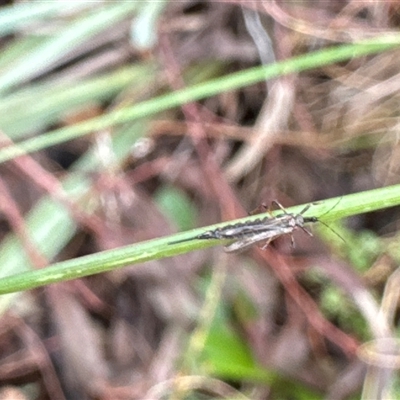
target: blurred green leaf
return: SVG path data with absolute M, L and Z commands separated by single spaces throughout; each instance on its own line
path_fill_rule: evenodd
M 131 67 L 123 67 L 112 72 L 77 82 L 72 85 L 68 82 L 53 82 L 31 85 L 0 100 L 1 128 L 11 139 L 16 140 L 27 135 L 45 128 L 59 121 L 62 116 L 80 106 L 104 101 L 109 99 L 131 84 L 135 84 L 136 80 L 142 77 L 151 75 L 154 71 L 154 66 L 150 64 L 137 64 Z
M 196 210 L 191 203 L 189 198 L 180 190 L 171 186 L 165 186 L 165 185 L 155 193 L 155 200 L 158 205 L 179 230 L 186 230 L 194 228 L 196 219 Z
M 61 13 L 69 13 L 90 7 L 90 3 L 84 2 L 50 2 L 36 2 L 18 3 L 8 6 L 2 6 L 0 9 L 0 35 L 10 34 L 22 27 L 45 20 L 60 14 Z
M 3 67 L 0 76 L 0 93 L 4 93 L 12 87 L 17 85 L 35 76 L 41 71 L 54 63 L 77 46 L 81 44 L 109 26 L 116 23 L 120 20 L 127 17 L 140 3 L 134 2 L 123 2 L 121 3 L 113 3 L 110 5 L 102 7 L 96 11 L 70 22 L 69 26 L 64 29 L 54 33 L 51 36 L 45 37 L 34 47 L 22 58 L 21 57 L 10 63 L 7 68 Z
M 261 383 L 269 385 L 276 396 L 281 396 L 278 398 L 290 398 L 294 395 L 296 399 L 321 399 L 322 397 L 316 393 L 302 385 L 288 379 L 286 379 L 276 373 L 261 366 L 256 362 L 248 346 L 243 340 L 228 324 L 226 318 L 215 318 L 208 335 L 201 359 L 202 361 L 202 368 L 208 373 L 224 379 L 241 381 L 242 380 Z
M 146 2 L 144 6 L 138 13 L 135 19 L 132 23 L 131 30 L 131 37 L 133 44 L 143 50 L 149 50 L 157 44 L 158 34 L 157 23 L 159 18 L 167 4 L 169 0 L 160 0 L 156 1 L 152 1 Z

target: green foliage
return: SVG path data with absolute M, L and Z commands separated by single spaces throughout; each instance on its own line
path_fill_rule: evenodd
M 350 299 L 343 295 L 343 292 L 338 288 L 331 285 L 326 285 L 321 294 L 319 304 L 321 309 L 329 320 L 335 321 L 345 332 L 352 332 L 360 339 L 368 340 L 370 333 L 367 328 L 367 325 L 363 317 L 353 305 Z
M 209 374 L 232 381 L 242 381 L 242 380 L 262 383 L 268 385 L 275 394 L 276 398 L 288 399 L 293 396 L 297 399 L 319 399 L 322 397 L 299 384 L 297 384 L 280 376 L 275 372 L 259 365 L 255 360 L 248 346 L 243 340 L 238 333 L 230 324 L 225 310 L 216 314 L 215 318 L 208 333 L 200 359 L 201 361 L 201 370 Z
M 155 193 L 155 201 L 171 221 L 171 222 L 177 226 L 179 230 L 186 230 L 191 229 L 195 226 L 196 216 L 196 211 L 185 193 L 176 188 L 169 186 L 164 186 Z
M 329 224 L 329 229 L 322 225 L 318 227 L 318 232 L 324 240 L 331 248 L 333 252 L 342 258 L 348 260 L 350 264 L 360 271 L 365 271 L 369 269 L 378 256 L 382 253 L 383 247 L 382 239 L 372 232 L 365 230 L 357 232 L 354 232 L 347 228 L 345 226 L 342 222 L 337 222 Z
M 130 150 L 137 140 L 147 135 L 152 120 L 162 112 L 199 100 L 278 77 L 396 48 L 400 45 L 400 35 L 387 35 L 348 45 L 337 46 L 269 65 L 220 76 L 221 64 L 211 62 L 188 69 L 185 73 L 187 86 L 182 90 L 167 92 L 154 82 L 163 82 L 157 65 L 152 62 L 141 62 L 93 77 L 81 79 L 73 86 L 68 83 L 42 77 L 39 83 L 34 79 L 63 62 L 65 56 L 100 33 L 137 11 L 141 19 L 131 28 L 134 39 L 144 47 L 152 46 L 152 34 L 165 2 L 150 6 L 144 2 L 115 2 L 93 9 L 86 4 L 60 4 L 32 2 L 0 9 L 0 34 L 12 34 L 25 24 L 40 23 L 44 25 L 60 12 L 82 9 L 80 13 L 60 17 L 59 25 L 53 34 L 28 35 L 10 43 L 0 56 L 0 100 L 1 128 L 12 140 L 20 140 L 18 145 L 0 149 L 0 163 L 24 154 L 40 150 L 103 130 L 112 128 L 112 144 L 116 165 L 123 166 L 130 157 Z M 195 240 L 179 243 L 172 242 L 192 238 L 205 231 L 231 224 L 232 221 L 186 232 L 195 225 L 196 213 L 188 198 L 176 188 L 164 187 L 156 192 L 155 201 L 183 233 L 57 263 L 41 270 L 35 270 L 17 237 L 9 234 L 0 245 L 0 294 L 11 294 L 0 298 L 0 311 L 4 312 L 15 298 L 13 293 L 42 286 L 164 258 L 215 245 L 221 245 L 220 241 Z M 310 399 L 319 396 L 257 364 L 247 344 L 230 322 L 226 312 L 227 304 L 220 304 L 206 333 L 205 342 L 195 366 L 209 374 L 235 381 L 249 381 L 270 385 L 279 398 Z M 77 231 L 77 224 L 70 212 L 62 203 L 47 195 L 26 216 L 26 226 L 34 246 L 51 262 L 57 258 Z M 309 209 L 306 215 L 320 217 L 325 223 L 350 216 L 400 204 L 400 184 L 389 187 L 346 196 L 338 204 L 336 199 L 329 199 Z M 98 205 L 86 199 L 92 185 L 89 173 L 104 167 L 93 145 L 73 166 L 62 181 L 65 197 L 90 215 Z M 356 235 L 338 227 L 340 235 L 345 238 L 345 245 L 335 242 L 333 246 L 357 268 L 366 269 L 381 252 L 381 240 L 367 231 Z M 357 317 L 335 289 L 326 286 L 321 297 L 321 304 L 326 313 L 353 331 L 362 332 L 363 328 Z M 101 116 L 39 135 L 33 135 L 60 121 L 63 116 L 77 108 L 88 104 L 110 102 L 119 98 L 123 99 Z M 256 316 L 255 307 L 243 292 L 239 292 L 234 308 L 241 321 Z M 299 212 L 304 205 L 288 209 L 288 212 Z M 260 217 L 252 216 L 239 221 L 249 221 Z M 144 20 L 147 30 L 140 28 Z

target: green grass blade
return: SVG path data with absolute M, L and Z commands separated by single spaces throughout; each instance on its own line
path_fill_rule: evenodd
M 102 272 L 113 270 L 117 268 L 181 254 L 193 250 L 222 244 L 217 240 L 195 240 L 181 243 L 171 244 L 171 242 L 194 237 L 199 234 L 217 226 L 221 227 L 233 223 L 229 221 L 224 223 L 171 236 L 148 241 L 137 244 L 57 263 L 45 269 L 27 272 L 0 279 L 0 294 L 4 294 L 39 287 L 49 284 L 82 277 Z M 323 216 L 323 220 L 327 221 L 393 206 L 400 205 L 400 184 L 388 187 L 362 192 L 328 200 L 312 206 L 307 214 L 318 217 Z M 295 213 L 300 211 L 305 205 L 290 208 L 286 211 Z M 253 216 L 232 222 L 248 221 L 260 217 Z M 324 215 L 328 210 L 328 214 Z
M 10 34 L 24 26 L 33 22 L 38 22 L 60 14 L 60 12 L 69 12 L 82 9 L 83 8 L 88 8 L 89 4 L 82 2 L 66 2 L 62 3 L 56 2 L 31 2 L 25 3 L 14 4 L 11 6 L 2 7 L 0 10 L 0 35 Z
M 0 93 L 4 93 L 12 87 L 23 82 L 37 73 L 37 72 L 50 65 L 60 58 L 65 55 L 66 49 L 70 51 L 110 25 L 114 24 L 125 17 L 136 8 L 138 3 L 132 2 L 124 2 L 122 3 L 115 3 L 111 6 L 105 7 L 99 11 L 91 14 L 71 23 L 69 27 L 61 32 L 43 40 L 37 47 L 33 49 L 24 57 L 17 60 L 9 66 L 8 70 L 2 71 L 0 78 Z
M 68 82 L 59 84 L 51 83 L 32 85 L 0 100 L 0 115 L 2 115 L 1 124 L 3 131 L 7 132 L 11 139 L 16 140 L 52 124 L 58 122 L 60 118 L 80 106 L 88 104 L 98 103 L 108 100 L 142 76 L 151 74 L 155 69 L 153 64 L 137 64 L 130 67 L 124 67 L 111 72 L 77 82 L 72 85 Z M 31 105 L 26 108 L 26 104 Z
M 8 147 L 0 150 L 0 163 L 11 159 L 19 155 L 36 151 L 71 140 L 78 137 L 119 124 L 156 114 L 162 111 L 193 101 L 199 100 L 227 91 L 247 86 L 267 79 L 322 66 L 369 54 L 377 53 L 400 46 L 400 35 L 386 35 L 376 38 L 366 40 L 357 44 L 338 46 L 294 58 L 271 65 L 253 68 L 216 79 L 146 101 L 125 109 L 116 111 L 80 124 L 52 131 L 42 135 L 21 142 L 17 145 Z

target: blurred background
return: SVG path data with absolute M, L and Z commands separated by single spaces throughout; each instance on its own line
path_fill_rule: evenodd
M 399 50 L 389 50 L 254 83 L 240 85 L 241 89 L 225 90 L 196 102 L 174 102 L 167 96 L 164 106 L 135 109 L 129 117 L 132 106 L 229 74 L 397 31 L 400 22 L 399 5 L 396 1 L 163 1 L 151 2 L 79 2 L 3 1 L 0 10 L 0 142 L 3 148 L 13 143 L 29 143 L 33 152 L 0 164 L 0 278 L 57 262 L 248 215 L 276 199 L 286 207 L 399 183 Z M 329 226 L 344 239 L 327 229 L 312 226 L 314 237 L 296 231 L 293 248 L 290 237 L 281 237 L 265 252 L 255 250 L 227 255 L 219 246 L 1 298 L 0 363 L 1 399 L 323 399 L 359 399 L 367 369 L 356 350 L 360 344 L 378 337 L 375 319 L 386 281 L 398 264 L 399 210 L 392 209 L 361 215 Z M 389 382 L 397 388 L 395 376 Z

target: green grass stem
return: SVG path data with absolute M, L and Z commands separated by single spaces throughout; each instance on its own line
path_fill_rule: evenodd
M 36 288 L 53 283 L 65 281 L 112 270 L 118 268 L 141 263 L 148 261 L 179 255 L 194 250 L 221 244 L 219 240 L 194 240 L 181 243 L 171 244 L 173 242 L 194 237 L 208 230 L 238 222 L 250 221 L 260 217 L 258 215 L 196 229 L 170 236 L 151 240 L 78 258 L 57 263 L 46 268 L 8 276 L 0 280 L 0 294 L 11 293 Z M 306 215 L 320 217 L 325 222 L 347 217 L 358 214 L 400 205 L 400 184 L 388 187 L 376 189 L 327 200 L 312 204 Z M 288 212 L 298 213 L 305 205 L 287 208 Z

